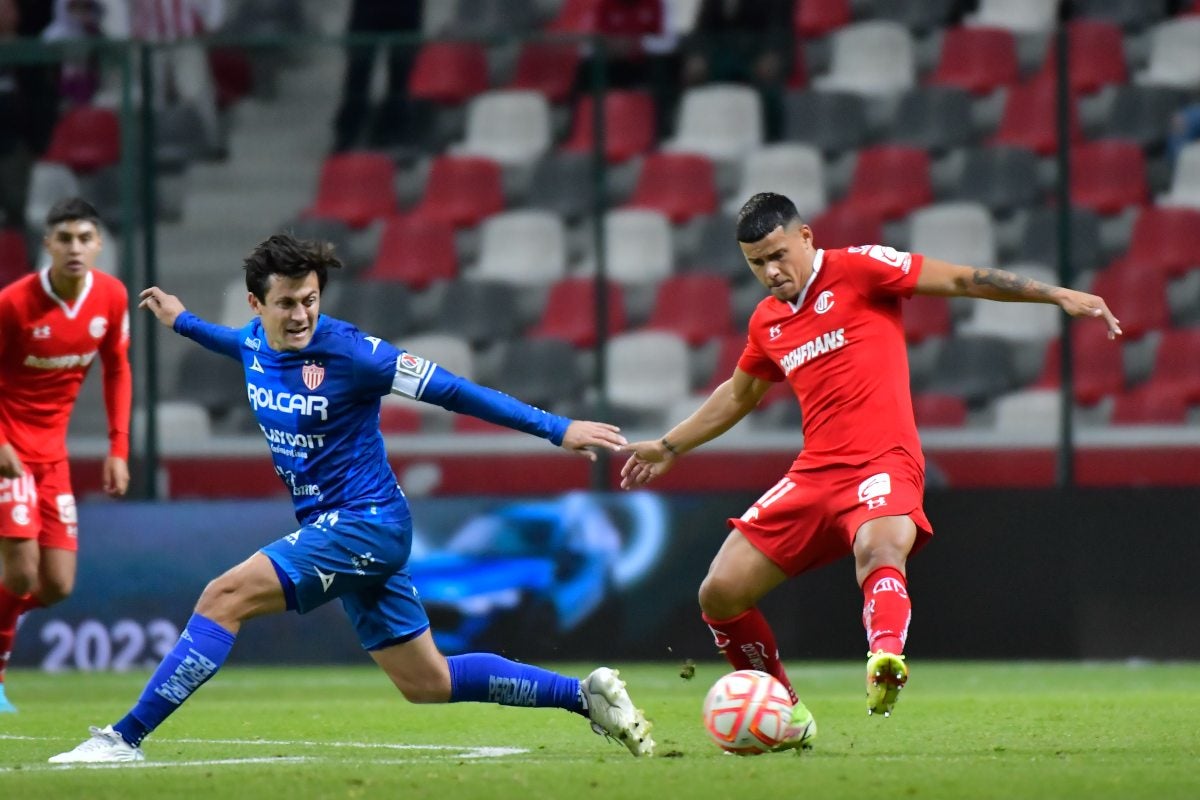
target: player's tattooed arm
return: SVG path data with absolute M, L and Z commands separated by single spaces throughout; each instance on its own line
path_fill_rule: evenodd
M 1039 281 L 1003 270 L 990 268 L 975 268 L 972 277 L 973 284 L 978 287 L 990 287 L 1006 298 L 1019 299 L 1052 301 L 1054 292 L 1059 288 Z

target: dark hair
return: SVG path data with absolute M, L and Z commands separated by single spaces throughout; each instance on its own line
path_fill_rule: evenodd
M 88 221 L 99 227 L 100 217 L 97 211 L 91 204 L 79 197 L 70 197 L 57 201 L 49 210 L 46 217 L 46 228 L 49 229 L 63 222 Z
M 319 287 L 322 291 L 326 285 L 329 268 L 341 268 L 342 264 L 335 255 L 333 245 L 324 241 L 300 240 L 289 234 L 275 234 L 257 246 L 244 261 L 246 287 L 259 301 L 265 301 L 270 277 L 275 274 L 287 278 L 302 278 L 310 272 L 317 273 Z
M 803 222 L 794 203 L 788 197 L 772 192 L 763 192 L 754 195 L 743 205 L 738 214 L 736 228 L 738 242 L 751 243 L 759 241 L 778 227 L 786 228 L 794 222 Z

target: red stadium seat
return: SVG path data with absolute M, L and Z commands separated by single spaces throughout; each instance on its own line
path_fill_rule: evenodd
M 1200 361 L 1200 328 L 1185 328 L 1166 331 L 1158 345 L 1149 384 L 1170 391 L 1177 392 L 1189 403 L 1200 403 L 1200 370 L 1196 369 Z
M 339 220 L 352 228 L 363 228 L 374 220 L 390 216 L 396 212 L 396 197 L 394 185 L 395 169 L 393 161 L 384 154 L 360 151 L 336 154 L 327 157 L 322 167 L 317 193 L 313 206 L 306 211 L 307 216 Z
M 707 383 L 699 393 L 706 395 L 711 394 L 715 389 L 732 376 L 747 343 L 747 336 L 743 333 L 729 333 L 720 338 L 715 366 Z M 794 396 L 786 382 L 780 382 L 767 391 L 759 405 L 760 409 L 788 400 L 794 401 Z
M 1073 204 L 1091 209 L 1102 215 L 1116 214 L 1129 206 L 1141 206 L 1150 202 L 1145 155 L 1141 147 L 1135 142 L 1123 140 L 1105 140 L 1081 143 L 1072 147 L 1070 166 L 1070 191 Z
M 453 156 L 439 156 L 434 159 L 422 198 L 412 213 L 425 218 L 443 222 L 456 227 L 473 227 L 486 217 L 503 210 L 505 203 L 503 191 L 501 166 L 490 159 L 479 157 Z
M 1105 327 L 1100 323 L 1093 320 L 1082 320 L 1072 328 L 1072 341 L 1075 401 L 1080 405 L 1089 406 L 1093 405 L 1108 395 L 1120 393 L 1124 387 L 1124 378 L 1121 342 L 1108 339 Z M 1057 388 L 1060 384 L 1061 356 L 1061 340 L 1055 339 L 1048 344 L 1042 373 L 1035 385 L 1039 388 Z
M 420 413 L 414 404 L 391 400 L 387 400 L 381 404 L 379 428 L 383 434 L 391 434 L 415 433 L 421 429 L 422 422 Z
M 849 23 L 852 17 L 850 0 L 797 0 L 794 8 L 793 19 L 794 32 L 798 38 L 816 38 L 821 37 Z
M 654 152 L 645 158 L 633 193 L 626 207 L 654 209 L 666 215 L 674 224 L 681 224 L 695 217 L 716 212 L 718 198 L 713 164 L 707 157 L 695 154 Z
M 552 285 L 541 318 L 528 333 L 529 338 L 554 338 L 566 341 L 578 348 L 592 348 L 596 342 L 595 279 L 586 277 L 561 279 Z M 607 332 L 609 336 L 623 332 L 627 326 L 621 286 L 609 280 L 607 302 Z
M 930 203 L 934 200 L 930 172 L 930 158 L 927 152 L 916 147 L 881 145 L 860 150 L 849 189 L 841 204 L 858 213 L 865 213 L 872 217 L 887 220 L 902 217 L 919 207 Z
M 1115 425 L 1148 424 L 1182 424 L 1186 422 L 1188 413 L 1188 403 L 1182 391 L 1166 386 L 1144 384 L 1135 389 L 1117 396 L 1113 406 L 1110 422 Z
M 988 94 L 998 88 L 1015 84 L 1019 78 L 1019 67 L 1015 37 L 1011 31 L 999 28 L 975 27 L 959 27 L 948 29 L 944 34 L 940 58 L 928 82 L 934 84 L 960 87 L 977 95 Z
M 486 50 L 481 44 L 473 42 L 435 42 L 423 44 L 416 56 L 409 79 L 408 91 L 412 98 L 450 105 L 459 105 L 488 89 L 488 70 Z
M 879 219 L 861 211 L 844 207 L 836 206 L 826 210 L 811 221 L 816 247 L 834 249 L 880 243 L 883 238 L 882 223 Z
M 1118 263 L 1100 272 L 1091 286 L 1092 292 L 1106 299 L 1109 304 L 1119 310 L 1118 316 L 1125 336 L 1131 339 L 1139 338 L 1148 332 L 1169 327 L 1170 316 L 1165 275 L 1154 270 L 1140 270 Z
M 1140 213 L 1134 224 L 1128 250 L 1121 260 L 1123 266 L 1139 270 L 1156 270 L 1171 278 L 1178 277 L 1200 264 L 1200 210 L 1183 208 L 1146 207 Z
M 620 163 L 648 151 L 655 143 L 655 108 L 653 99 L 648 93 L 639 91 L 610 91 L 604 97 L 604 120 L 605 158 L 610 163 Z M 572 152 L 592 151 L 594 144 L 594 99 L 590 95 L 581 98 L 577 103 L 570 135 L 563 145 L 564 150 Z
M 653 309 L 645 327 L 649 329 L 670 331 L 681 337 L 691 346 L 697 346 L 716 336 L 722 336 L 733 332 L 731 309 L 732 305 L 730 286 L 722 276 L 692 273 L 669 277 L 658 285 Z
M 234 48 L 212 48 L 207 52 L 216 90 L 216 100 L 219 108 L 226 109 L 250 94 L 254 87 L 253 65 L 244 50 Z
M 915 294 L 902 304 L 903 320 L 906 342 L 913 344 L 917 344 L 927 339 L 947 336 L 952 333 L 952 315 L 949 303 L 945 297 Z
M 1035 78 L 1029 82 L 1010 87 L 1000 124 L 992 143 L 1023 147 L 1043 156 L 1055 154 L 1058 144 L 1056 84 L 1051 80 Z M 1075 101 L 1072 97 L 1069 102 L 1069 138 L 1073 143 L 1083 139 Z
M 533 90 L 542 93 L 551 103 L 562 103 L 568 99 L 574 86 L 577 70 L 581 59 L 579 46 L 575 43 L 529 41 L 523 45 L 518 56 L 514 77 L 507 88 Z
M 1068 71 L 1072 94 L 1091 94 L 1108 85 L 1123 84 L 1128 81 L 1128 72 L 1124 56 L 1124 50 L 1121 28 L 1110 22 L 1091 19 L 1076 19 L 1068 24 Z M 1052 37 L 1038 78 L 1052 81 L 1056 79 L 1057 52 L 1056 43 Z
M 557 16 L 547 24 L 546 31 L 556 33 L 594 33 L 597 29 L 597 9 L 600 0 L 566 0 L 561 5 Z
M 491 423 L 468 414 L 453 414 L 452 424 L 452 432 L 460 434 L 497 434 L 514 433 L 513 429 Z
M 457 277 L 458 267 L 453 227 L 449 223 L 414 215 L 388 218 L 383 231 L 375 258 L 362 277 L 369 280 L 399 281 L 416 290 L 422 290 L 435 281 L 452 280 Z
M 915 394 L 912 399 L 915 419 L 918 427 L 960 427 L 966 423 L 968 410 L 965 400 L 957 395 L 929 392 Z
M 26 240 L 23 231 L 17 228 L 0 229 L 0 287 L 7 285 L 28 273 L 30 269 Z
M 119 120 L 116 112 L 106 108 L 79 107 L 66 112 L 55 125 L 50 143 L 44 156 L 44 160 L 64 164 L 79 173 L 90 173 L 119 162 L 121 146 Z

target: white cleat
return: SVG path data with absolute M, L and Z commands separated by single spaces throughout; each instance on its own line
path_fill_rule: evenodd
M 48 759 L 50 763 L 64 764 L 132 762 L 143 761 L 144 755 L 140 748 L 129 745 L 110 725 L 102 729 L 94 726 L 89 727 L 90 737 L 70 751 L 58 754 Z
M 619 740 L 636 757 L 653 755 L 655 743 L 650 735 L 651 725 L 642 711 L 634 707 L 617 670 L 601 667 L 582 680 L 580 685 L 588 706 L 588 713 L 594 732 Z

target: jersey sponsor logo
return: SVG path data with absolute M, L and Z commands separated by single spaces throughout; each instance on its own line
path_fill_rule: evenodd
M 368 336 L 364 337 L 366 341 L 371 343 L 372 354 L 374 355 L 376 352 L 378 347 L 382 340 L 378 337 Z
M 898 251 L 891 247 L 879 245 L 868 245 L 848 248 L 848 252 L 860 253 L 893 267 L 900 269 L 906 275 L 911 269 L 911 253 L 903 251 Z
M 318 484 L 302 484 L 298 483 L 294 472 L 290 470 L 286 470 L 276 467 L 277 473 L 290 489 L 293 496 L 314 497 L 320 497 L 321 490 Z
M 875 509 L 886 505 L 886 497 L 891 491 L 890 475 L 886 473 L 879 473 L 868 478 L 861 482 L 858 488 L 858 500 L 867 504 L 868 509 Z
M 257 338 L 248 337 L 243 341 L 243 345 L 248 348 L 257 351 L 261 348 L 261 341 Z
M 422 375 L 424 371 L 426 362 L 424 359 L 411 353 L 405 352 L 400 355 L 397 361 L 397 371 L 418 377 Z
M 260 424 L 260 428 L 269 443 L 283 445 L 290 447 L 301 447 L 309 449 L 319 449 L 324 447 L 325 434 L 307 434 L 266 427 Z
M 255 371 L 260 373 L 265 374 L 265 371 L 258 360 L 255 354 L 252 358 L 252 363 L 249 368 L 251 371 Z
M 336 573 L 323 573 L 319 568 L 314 566 L 314 570 L 321 582 L 322 586 L 323 592 L 328 592 L 336 576 Z
M 75 525 L 78 521 L 77 509 L 75 497 L 71 494 L 60 494 L 56 496 L 55 501 L 60 522 L 69 525 Z
M 304 383 L 308 389 L 313 390 L 317 389 L 323 382 L 325 375 L 325 367 L 320 362 L 306 362 L 302 368 L 302 378 Z
M 834 306 L 834 296 L 832 291 L 827 290 L 820 293 L 814 304 L 814 311 L 818 314 L 825 314 Z
M 413 399 L 420 399 L 423 392 L 432 374 L 435 363 L 427 360 L 409 352 L 403 352 L 397 357 L 396 368 L 392 386 L 392 392 Z
M 51 326 L 47 325 L 42 326 L 35 326 L 32 330 L 32 338 L 36 340 L 43 340 L 51 338 L 52 334 L 51 330 Z
M 107 331 L 108 323 L 107 319 L 102 316 L 96 316 L 91 319 L 88 326 L 89 335 L 96 339 L 101 339 Z
M 68 369 L 89 366 L 97 355 L 97 351 L 92 351 L 88 353 L 48 357 L 42 357 L 31 355 L 27 355 L 23 363 L 28 367 L 45 370 Z
M 366 575 L 365 570 L 372 564 L 377 562 L 377 560 L 370 551 L 362 555 L 354 554 L 351 555 L 351 563 L 356 573 L 360 575 Z
M 264 408 L 287 414 L 299 414 L 305 416 L 319 416 L 321 420 L 328 420 L 328 398 L 318 395 L 303 395 L 286 392 L 275 392 L 271 389 L 260 387 L 248 382 L 247 387 L 248 399 L 254 411 Z
M 846 345 L 845 328 L 838 329 L 821 334 L 791 351 L 780 360 L 780 365 L 786 377 L 795 369 L 816 357 L 841 348 Z

